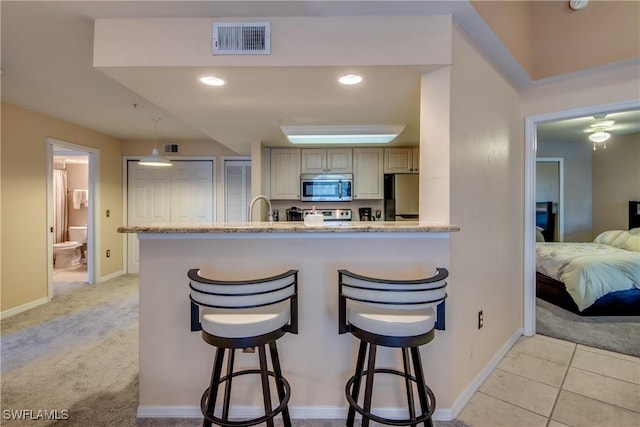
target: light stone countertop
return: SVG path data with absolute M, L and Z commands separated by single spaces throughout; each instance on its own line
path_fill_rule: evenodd
M 320 233 L 369 232 L 380 233 L 415 232 L 419 233 L 440 232 L 455 232 L 460 230 L 459 226 L 454 225 L 419 221 L 384 221 L 362 222 L 358 221 L 333 223 L 327 222 L 319 226 L 309 226 L 301 222 L 286 222 L 241 222 L 231 223 L 221 222 L 201 224 L 155 224 L 135 226 L 123 226 L 118 228 L 118 232 L 123 233 L 152 234 L 191 233 Z

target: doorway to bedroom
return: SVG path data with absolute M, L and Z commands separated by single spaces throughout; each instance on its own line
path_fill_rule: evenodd
M 525 335 L 534 334 L 536 330 L 536 261 L 535 257 L 536 239 L 536 202 L 542 202 L 538 198 L 538 175 L 550 172 L 540 172 L 539 166 L 553 168 L 560 165 L 559 159 L 563 160 L 563 173 L 557 172 L 564 180 L 564 197 L 559 198 L 558 206 L 551 200 L 554 213 L 564 212 L 562 227 L 557 221 L 554 240 L 593 242 L 594 234 L 613 225 L 620 229 L 627 229 L 626 219 L 627 203 L 631 195 L 624 192 L 637 192 L 638 188 L 619 185 L 612 191 L 604 182 L 619 178 L 624 171 L 609 167 L 614 150 L 613 143 L 626 141 L 633 135 L 638 145 L 639 127 L 629 128 L 619 134 L 614 134 L 606 150 L 602 144 L 593 144 L 588 138 L 589 123 L 602 116 L 612 117 L 625 113 L 634 113 L 637 121 L 639 107 L 638 100 L 613 104 L 589 107 L 526 118 L 525 197 Z M 575 134 L 572 141 L 563 136 L 558 143 L 551 132 L 581 121 L 583 126 Z M 561 145 L 569 146 L 570 142 L 584 154 L 572 156 L 559 152 Z M 576 173 L 575 165 L 586 162 L 589 166 L 588 170 L 583 167 L 582 172 Z M 622 202 L 612 202 L 611 197 L 621 198 Z M 573 208 L 567 199 L 572 197 L 575 202 Z M 543 200 L 556 198 L 548 193 Z M 590 168 L 592 163 L 597 164 L 599 170 Z M 552 146 L 553 138 L 558 145 Z M 540 192 L 553 191 L 547 188 Z M 623 190 L 617 187 L 628 188 Z

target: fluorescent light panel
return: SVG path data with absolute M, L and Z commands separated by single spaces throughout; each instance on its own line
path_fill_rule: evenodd
M 391 142 L 394 139 L 404 130 L 405 125 L 374 125 L 372 126 L 281 126 L 282 130 L 292 144 L 382 144 Z

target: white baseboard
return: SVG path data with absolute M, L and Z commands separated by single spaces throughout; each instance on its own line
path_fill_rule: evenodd
M 463 392 L 458 397 L 447 415 L 447 420 L 452 420 L 456 419 L 472 397 L 482 384 L 493 371 L 511 348 L 523 334 L 523 328 L 519 328 L 500 349 L 480 372 L 476 376 Z
M 137 418 L 202 418 L 202 414 L 199 406 L 167 406 L 139 405 L 137 412 Z M 308 407 L 300 407 L 290 406 L 289 411 L 292 419 L 346 419 L 347 413 L 347 407 L 318 406 Z M 232 408 L 230 412 L 230 418 L 254 418 L 264 415 L 264 408 L 256 406 L 241 406 Z M 384 417 L 401 419 L 406 416 L 406 408 L 387 408 L 374 411 L 376 414 Z M 445 416 L 451 413 L 451 409 L 436 409 L 433 419 L 437 421 L 449 421 Z M 360 418 L 360 414 L 356 414 L 356 418 Z
M 101 277 L 97 279 L 97 283 L 101 283 L 106 281 L 109 280 L 116 278 L 125 274 L 124 270 L 121 270 L 110 274 L 106 276 L 101 276 Z
M 5 319 L 18 314 L 39 306 L 45 304 L 49 302 L 49 297 L 44 297 L 30 302 L 1 312 L 0 315 L 0 319 Z
M 435 421 L 451 421 L 457 418 L 466 405 L 481 385 L 492 372 L 511 348 L 523 334 L 523 329 L 519 328 L 500 349 L 458 397 L 451 408 L 437 408 L 433 416 Z M 170 406 L 138 405 L 137 418 L 201 418 L 202 416 L 199 406 Z M 346 419 L 347 407 L 318 406 L 306 407 L 297 407 L 293 406 L 289 408 L 291 419 Z M 230 409 L 230 417 L 245 418 L 251 418 L 258 417 L 264 414 L 264 408 L 256 406 L 243 406 Z M 389 418 L 402 418 L 406 416 L 406 408 L 387 408 L 377 410 L 376 414 Z

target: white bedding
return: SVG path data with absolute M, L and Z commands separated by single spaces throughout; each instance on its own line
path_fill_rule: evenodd
M 586 309 L 598 299 L 610 292 L 626 290 L 634 288 L 640 288 L 640 252 L 630 251 L 599 243 L 551 243 L 536 243 L 536 259 L 537 271 L 541 273 L 564 283 L 567 291 L 575 301 L 580 311 Z

